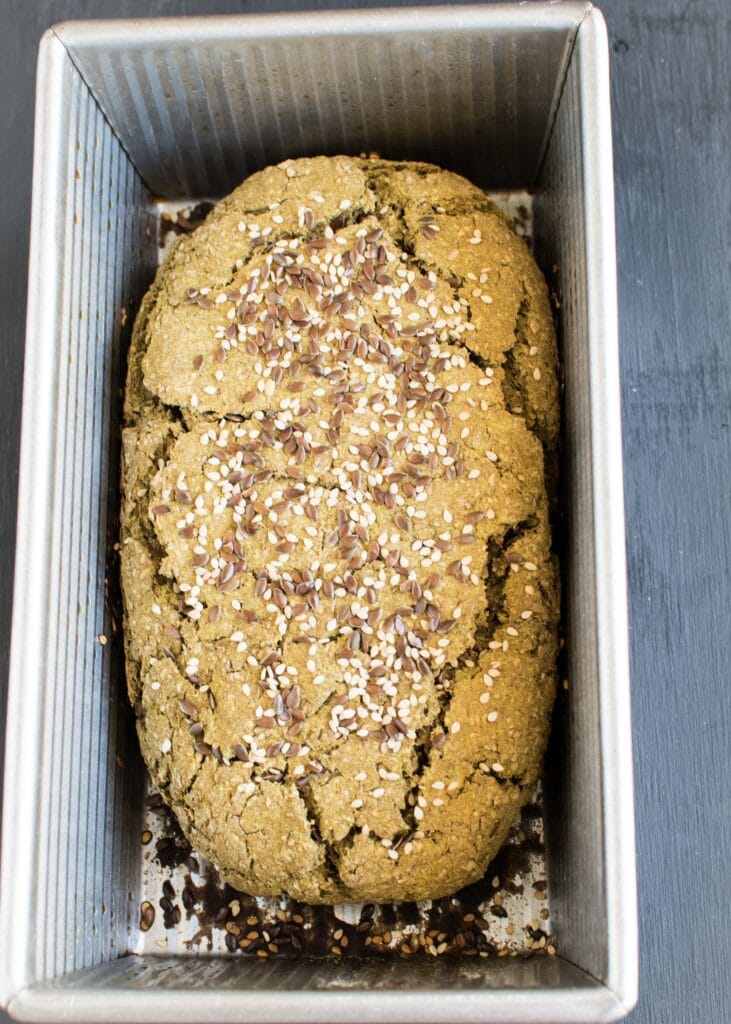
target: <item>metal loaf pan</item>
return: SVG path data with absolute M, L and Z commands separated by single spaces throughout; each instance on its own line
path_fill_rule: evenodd
M 48 31 L 41 44 L 38 73 L 31 252 L 2 861 L 0 997 L 15 1018 L 32 1021 L 605 1021 L 621 1017 L 636 1000 L 637 941 L 608 57 L 604 19 L 587 3 L 477 6 L 221 18 L 69 23 Z M 156 265 L 158 200 L 221 194 L 262 165 L 294 155 L 366 151 L 394 158 L 423 158 L 454 169 L 486 188 L 532 188 L 535 250 L 560 299 L 560 333 L 565 382 L 562 474 L 564 609 L 569 687 L 559 708 L 546 778 L 549 892 L 558 956 L 523 959 L 393 959 L 385 963 L 134 956 L 142 871 L 139 838 L 143 789 L 124 703 L 118 644 L 101 645 L 97 638 L 112 631 L 105 582 L 116 523 L 119 401 L 124 350 L 133 313 Z

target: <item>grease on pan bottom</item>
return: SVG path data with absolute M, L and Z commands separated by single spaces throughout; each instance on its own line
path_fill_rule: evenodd
M 148 795 L 141 838 L 143 845 L 143 898 L 139 907 L 139 943 L 133 952 L 162 954 L 237 955 L 264 958 L 275 956 L 352 957 L 431 955 L 495 957 L 555 954 L 546 889 L 541 786 L 514 824 L 504 846 L 481 881 L 463 889 L 451 897 L 416 903 L 339 905 L 331 907 L 305 905 L 287 898 L 258 898 L 242 894 L 221 881 L 215 868 L 193 851 L 158 793 Z

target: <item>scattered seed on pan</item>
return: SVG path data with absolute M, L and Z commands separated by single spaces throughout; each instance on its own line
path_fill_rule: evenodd
M 140 919 L 139 926 L 141 931 L 146 932 L 151 928 L 155 920 L 155 907 L 148 901 L 143 901 L 140 907 Z

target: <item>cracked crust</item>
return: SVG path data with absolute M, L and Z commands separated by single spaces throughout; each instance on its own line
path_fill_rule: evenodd
M 215 208 L 200 228 L 178 241 L 141 306 L 130 350 L 123 443 L 122 563 L 128 684 L 148 770 L 195 847 L 217 864 L 228 883 L 253 894 L 288 894 L 308 902 L 416 900 L 443 896 L 481 877 L 539 776 L 555 687 L 558 570 L 551 552 L 546 474 L 554 459 L 558 425 L 556 348 L 545 283 L 524 243 L 486 196 L 462 178 L 432 166 L 338 157 L 293 160 L 253 175 Z

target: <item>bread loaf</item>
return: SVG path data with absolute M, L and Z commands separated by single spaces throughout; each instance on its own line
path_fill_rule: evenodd
M 557 567 L 551 549 L 546 465 L 554 456 L 558 429 L 557 356 L 546 285 L 527 247 L 487 196 L 462 178 L 429 165 L 321 156 L 289 161 L 254 174 L 217 206 L 198 229 L 177 241 L 141 306 L 130 350 L 123 441 L 122 568 L 128 686 L 148 771 L 195 848 L 216 864 L 229 884 L 255 895 L 286 893 L 308 903 L 441 898 L 481 876 L 539 777 L 554 693 L 558 606 Z

